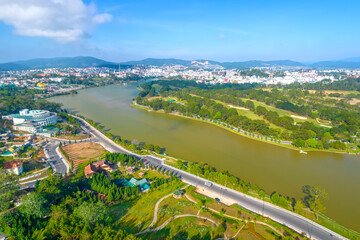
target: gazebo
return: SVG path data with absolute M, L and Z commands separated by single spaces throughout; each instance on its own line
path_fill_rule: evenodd
M 178 199 L 182 198 L 183 194 L 184 196 L 184 191 L 182 190 L 176 190 L 173 192 L 173 197 L 176 199 Z

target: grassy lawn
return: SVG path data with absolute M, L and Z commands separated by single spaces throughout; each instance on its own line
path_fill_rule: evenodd
M 154 170 L 136 170 L 134 174 L 130 175 L 133 177 L 137 179 L 145 178 L 149 179 L 164 178 L 170 178 L 167 176 L 159 173 Z M 144 177 L 140 177 L 139 174 L 140 173 L 142 172 L 144 173 Z
M 204 222 L 203 220 L 196 218 L 190 217 L 185 218 L 180 218 L 174 220 L 170 223 L 163 229 L 157 232 L 153 232 L 138 236 L 144 239 L 155 239 L 153 240 L 162 239 L 168 239 L 169 237 L 172 239 L 202 239 L 207 240 L 214 239 L 211 232 L 212 232 L 214 227 L 212 223 L 208 222 Z
M 174 183 L 166 184 L 162 185 L 155 189 L 153 189 L 141 195 L 135 199 L 121 202 L 111 207 L 110 212 L 115 222 L 115 226 L 119 228 L 124 229 L 130 233 L 136 233 L 141 231 L 147 228 L 151 222 L 153 218 L 154 210 L 156 202 L 161 198 L 166 195 L 173 192 L 175 190 L 185 186 L 185 184 L 181 182 L 173 184 Z
M 216 102 L 228 107 L 229 108 L 235 108 L 239 114 L 253 120 L 263 120 L 269 124 L 271 128 L 278 128 L 284 130 L 284 128 L 275 125 L 271 123 L 267 120 L 263 118 L 264 117 L 258 115 L 252 111 L 251 110 L 247 110 L 236 108 L 237 106 L 230 104 L 225 103 L 218 100 L 213 100 L 216 101 Z
M 152 87 L 155 88 L 155 91 L 160 91 L 161 87 L 159 84 L 153 84 Z
M 24 173 L 20 176 L 23 177 L 29 176 L 31 175 L 37 172 L 38 172 L 46 167 L 46 164 L 44 162 L 32 161 L 25 161 L 23 165 L 23 169 Z
M 259 234 L 265 238 L 266 239 L 279 239 L 280 235 L 270 228 L 264 225 L 258 224 L 254 224 L 254 228 L 255 232 Z
M 40 175 L 35 177 L 30 178 L 22 181 L 19 181 L 20 185 L 22 182 L 26 182 L 39 179 L 42 178 L 47 177 L 48 175 L 47 171 L 45 170 L 46 171 L 42 171 Z M 20 176 L 21 179 L 23 176 Z
M 195 200 L 201 200 L 205 201 L 205 206 L 220 212 L 221 210 L 223 213 L 223 215 L 210 211 L 200 214 L 213 219 L 219 222 L 225 221 L 227 228 L 226 233 L 228 237 L 232 237 L 237 231 L 241 227 L 243 223 L 238 220 L 224 216 L 226 215 L 233 216 L 242 220 L 251 221 L 257 220 L 255 221 L 263 222 L 268 224 L 276 229 L 281 232 L 287 231 L 291 235 L 300 239 L 305 239 L 299 235 L 299 234 L 288 228 L 283 226 L 276 222 L 253 213 L 237 205 L 227 206 L 219 203 L 214 200 L 202 195 L 195 192 L 194 193 L 193 188 L 189 188 L 188 189 L 188 194 Z M 264 225 L 260 224 L 252 224 L 252 227 L 249 223 L 241 232 L 238 237 L 238 239 L 247 239 L 246 236 L 252 239 L 276 239 L 279 234 L 270 228 Z M 190 189 L 193 190 L 189 192 Z
M 255 107 L 260 106 L 264 107 L 269 111 L 274 111 L 278 113 L 280 117 L 281 116 L 286 116 L 291 117 L 291 115 L 294 115 L 307 118 L 306 120 L 296 118 L 292 117 L 296 123 L 299 122 L 304 122 L 306 121 L 314 123 L 316 126 L 320 127 L 320 125 L 316 120 L 306 116 L 302 116 L 296 113 L 293 113 L 293 112 L 281 109 L 265 104 L 265 103 L 250 99 L 244 98 L 239 98 L 242 99 L 244 101 L 250 100 L 254 103 Z
M 13 161 L 14 159 L 14 157 L 12 156 L 0 156 L 0 160 L 3 159 L 4 159 L 4 162 Z
M 148 107 L 143 106 L 139 105 L 134 105 L 136 104 L 131 103 L 131 106 L 139 109 L 146 110 L 147 111 L 151 109 Z
M 313 213 L 309 211 L 304 211 L 304 213 L 302 215 L 323 226 L 337 233 L 350 239 L 354 239 L 359 240 L 360 238 L 360 234 L 353 230 L 347 228 L 341 225 L 333 220 L 329 218 L 324 215 L 320 214 L 319 218 L 320 219 L 316 220 L 314 213 Z
M 160 205 L 159 204 L 158 220 L 155 226 L 159 226 L 165 222 L 167 220 L 173 216 L 183 214 L 189 214 L 196 215 L 199 210 L 199 208 L 195 206 L 195 204 L 187 199 L 186 197 L 182 197 L 181 199 L 176 199 L 171 196 L 162 201 Z

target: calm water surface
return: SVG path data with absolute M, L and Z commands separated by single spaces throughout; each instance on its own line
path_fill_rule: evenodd
M 208 163 L 220 170 L 227 170 L 242 179 L 258 185 L 269 193 L 276 191 L 286 196 L 292 196 L 298 198 L 305 197 L 301 190 L 303 185 L 311 185 L 324 187 L 329 192 L 329 199 L 327 203 L 327 215 L 345 225 L 356 230 L 360 231 L 360 173 L 360 158 L 356 156 L 319 152 L 311 152 L 306 155 L 284 148 L 246 138 L 209 124 L 166 114 L 149 112 L 130 107 L 131 100 L 138 94 L 137 85 L 133 84 L 125 86 L 109 86 L 82 90 L 76 95 L 61 96 L 52 98 L 50 100 L 61 103 L 66 107 L 96 121 L 100 122 L 114 134 L 126 139 L 156 144 L 166 148 L 166 152 L 172 156 L 191 161 Z

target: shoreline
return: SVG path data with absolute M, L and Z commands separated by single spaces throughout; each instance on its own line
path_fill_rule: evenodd
M 134 100 L 131 104 L 131 106 L 145 111 L 173 115 L 171 116 L 176 116 L 192 120 L 194 120 L 210 124 L 221 128 L 226 130 L 230 132 L 250 139 L 259 141 L 265 143 L 271 144 L 276 146 L 281 147 L 300 152 L 301 150 L 305 152 L 324 152 L 342 154 L 353 155 L 342 151 L 332 150 L 320 149 L 298 148 L 291 145 L 287 145 L 261 139 L 248 135 L 242 133 L 229 128 L 219 124 L 205 120 L 192 117 L 185 116 L 178 113 L 166 113 L 162 110 L 159 110 L 155 111 L 152 109 L 146 106 L 140 105 L 136 103 Z
M 168 155 L 164 156 L 160 154 L 160 155 L 154 152 L 150 152 L 149 154 L 157 157 L 163 159 L 163 161 L 167 162 L 168 165 L 174 167 L 173 164 L 173 160 L 179 160 L 187 162 L 189 162 L 190 161 L 181 159 Z M 332 219 L 323 214 L 320 215 L 324 216 L 327 219 L 331 220 L 334 223 L 350 232 L 354 231 L 356 234 L 356 231 L 348 228 L 342 225 L 335 220 Z M 305 214 L 300 214 L 299 216 L 303 217 L 312 221 L 313 221 L 323 227 L 328 228 L 324 224 L 326 224 L 326 222 L 319 223 L 321 222 L 316 221 Z M 136 154 L 138 154 L 117 143 L 105 136 L 108 140 L 121 147 L 126 151 L 129 152 Z M 141 105 L 131 103 L 132 106 L 137 107 L 144 107 L 139 109 L 146 110 L 144 109 L 145 107 L 147 110 L 151 110 L 149 108 Z M 251 194 L 251 192 L 245 194 L 256 199 L 261 199 L 255 194 Z M 296 213 L 286 208 L 280 207 L 276 205 L 273 205 L 279 208 L 284 209 L 292 213 Z M 153 111 L 155 112 L 162 113 L 166 113 L 162 110 L 158 111 Z M 98 131 L 103 134 L 105 134 L 103 132 L 95 128 Z M 181 116 L 183 115 L 176 114 L 172 114 L 170 115 L 176 115 Z M 340 234 L 338 228 L 336 232 L 336 233 Z M 274 204 L 268 201 L 264 201 L 267 203 Z M 190 119 L 194 118 L 183 116 Z M 210 123 L 207 121 L 203 120 L 201 121 L 205 122 Z M 333 231 L 335 230 L 333 229 L 327 228 Z M 237 190 L 229 189 L 235 191 Z M 83 121 L 87 122 L 86 120 Z M 185 172 L 189 173 L 188 171 Z M 202 119 L 197 119 L 200 120 Z M 199 175 L 194 175 L 197 176 Z

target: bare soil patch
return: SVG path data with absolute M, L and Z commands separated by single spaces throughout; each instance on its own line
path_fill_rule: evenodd
M 292 118 L 295 118 L 303 120 L 307 120 L 307 118 L 305 117 L 295 115 L 291 115 Z
M 77 136 L 69 135 L 61 135 L 55 137 L 59 139 L 70 140 L 82 140 L 90 138 L 91 136 L 87 134 L 83 134 L 81 135 L 75 135 Z
M 74 162 L 74 167 L 76 168 L 79 164 L 79 163 L 87 161 L 91 159 L 99 156 L 107 151 L 99 144 L 97 143 L 79 143 L 77 144 L 73 144 L 67 145 L 62 147 L 64 151 L 68 154 L 69 158 Z
M 242 107 L 240 107 L 232 105 L 228 105 L 229 107 L 238 109 L 248 111 L 249 109 Z
M 349 104 L 352 105 L 356 105 L 360 104 L 360 99 L 353 99 L 349 101 Z

